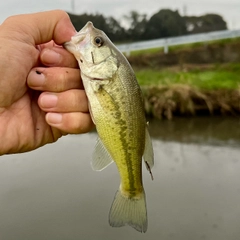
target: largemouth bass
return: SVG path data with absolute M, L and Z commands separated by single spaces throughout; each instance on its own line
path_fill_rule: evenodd
M 153 150 L 151 140 L 148 131 L 145 117 L 142 94 L 134 73 L 130 65 L 124 56 L 115 46 L 106 35 L 103 31 L 96 29 L 91 22 L 88 22 L 76 35 L 72 37 L 71 41 L 64 44 L 65 48 L 73 54 L 77 60 L 79 64 L 81 72 L 81 76 L 88 99 L 90 112 L 99 136 L 93 155 L 92 166 L 94 170 L 101 170 L 108 166 L 113 161 L 116 163 L 121 179 L 120 187 L 115 196 L 109 215 L 109 222 L 111 226 L 116 227 L 129 225 L 141 232 L 146 232 L 148 223 L 146 205 L 145 194 L 142 181 L 142 157 L 144 160 L 147 168 L 150 172 L 153 165 Z

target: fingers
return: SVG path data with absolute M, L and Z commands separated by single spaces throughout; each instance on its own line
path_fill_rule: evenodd
M 51 112 L 46 114 L 46 120 L 48 124 L 60 130 L 64 133 L 76 134 L 89 132 L 93 127 L 94 125 L 91 119 L 90 114 L 78 112 L 66 113 L 61 113 L 63 114 L 57 113 L 51 113 Z
M 80 112 L 87 113 L 88 111 L 88 102 L 87 97 L 84 90 L 77 89 L 73 89 L 64 92 L 58 93 L 43 92 L 40 96 L 38 100 L 38 105 L 39 103 L 40 108 L 46 112 L 58 112 L 62 113 L 73 112 Z
M 28 76 L 27 81 L 29 87 L 35 90 L 45 91 L 56 92 L 60 92 L 65 91 L 71 89 L 83 89 L 83 85 L 81 80 L 80 73 L 79 69 L 60 67 L 53 67 L 49 68 L 37 67 L 38 68 L 33 68 L 30 72 Z
M 65 133 L 84 133 L 89 131 L 92 129 L 93 125 L 90 114 L 88 112 L 88 103 L 86 95 L 84 90 L 74 89 L 59 93 L 51 93 L 43 92 L 40 96 L 38 102 L 39 106 L 43 111 L 47 112 L 46 119 L 47 123 L 53 127 L 57 128 Z
M 27 80 L 28 86 L 36 90 L 58 92 L 63 91 L 74 88 L 83 88 L 82 82 L 80 77 L 80 73 L 77 62 L 74 56 L 70 53 L 60 46 L 56 45 L 53 41 L 51 41 L 45 44 L 39 45 L 40 55 L 40 60 L 43 65 L 50 67 L 51 68 L 38 67 L 31 70 L 28 76 Z
M 40 58 L 42 64 L 46 66 L 52 66 L 50 67 L 57 66 L 63 66 L 61 67 L 67 66 L 71 68 L 78 68 L 78 64 L 74 56 L 62 47 L 57 45 L 52 45 L 54 46 L 39 46 L 41 47 Z
M 59 67 L 55 67 L 45 68 L 40 67 L 32 69 L 29 74 L 27 80 L 29 87 L 36 90 L 43 91 L 40 95 L 38 100 L 38 104 L 41 109 L 46 113 L 46 122 L 53 127 L 57 128 L 64 133 L 73 133 L 75 134 L 88 132 L 92 129 L 94 125 L 91 119 L 91 117 L 88 111 L 88 102 L 85 91 L 83 89 L 82 81 L 81 81 L 79 69 Z

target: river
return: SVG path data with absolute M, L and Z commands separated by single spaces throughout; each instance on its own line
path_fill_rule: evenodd
M 147 201 L 149 224 L 148 230 L 144 235 L 129 227 L 113 228 L 108 225 L 108 213 L 115 193 L 119 184 L 119 178 L 114 164 L 100 172 L 95 172 L 91 169 L 90 162 L 96 138 L 96 132 L 80 135 L 70 135 L 62 138 L 56 143 L 47 145 L 37 150 L 28 153 L 4 156 L 0 157 L 0 240 L 77 240 L 82 239 L 101 240 L 112 239 L 116 240 L 131 239 L 185 240 L 189 239 L 234 240 L 240 238 L 240 118 L 227 118 L 219 117 L 209 118 L 201 117 L 188 119 L 182 118 L 166 121 L 150 120 L 150 131 L 153 141 L 155 156 L 155 165 L 153 169 L 154 182 L 144 168 L 143 172 L 144 184 L 147 196 Z

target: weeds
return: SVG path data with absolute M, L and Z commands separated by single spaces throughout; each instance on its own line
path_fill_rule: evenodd
M 145 109 L 147 114 L 155 117 L 159 119 L 163 118 L 172 119 L 174 115 L 194 115 L 198 113 L 211 114 L 209 115 L 218 114 L 227 114 L 236 115 L 240 113 L 240 88 L 235 90 L 231 89 L 225 90 L 201 90 L 192 87 L 188 85 L 178 84 L 174 84 L 167 86 L 161 86 L 144 87 L 142 88 L 144 96 L 145 102 Z

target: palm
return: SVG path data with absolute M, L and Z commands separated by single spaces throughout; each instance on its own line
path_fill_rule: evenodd
M 7 138 L 11 138 L 11 146 L 15 147 L 10 152 L 22 152 L 32 150 L 40 146 L 57 140 L 61 135 L 60 131 L 48 125 L 45 120 L 45 114 L 39 107 L 37 101 L 39 94 L 38 92 L 28 89 L 17 101 L 4 111 L 4 118 L 0 118 L 0 126 L 5 126 L 8 124 Z

